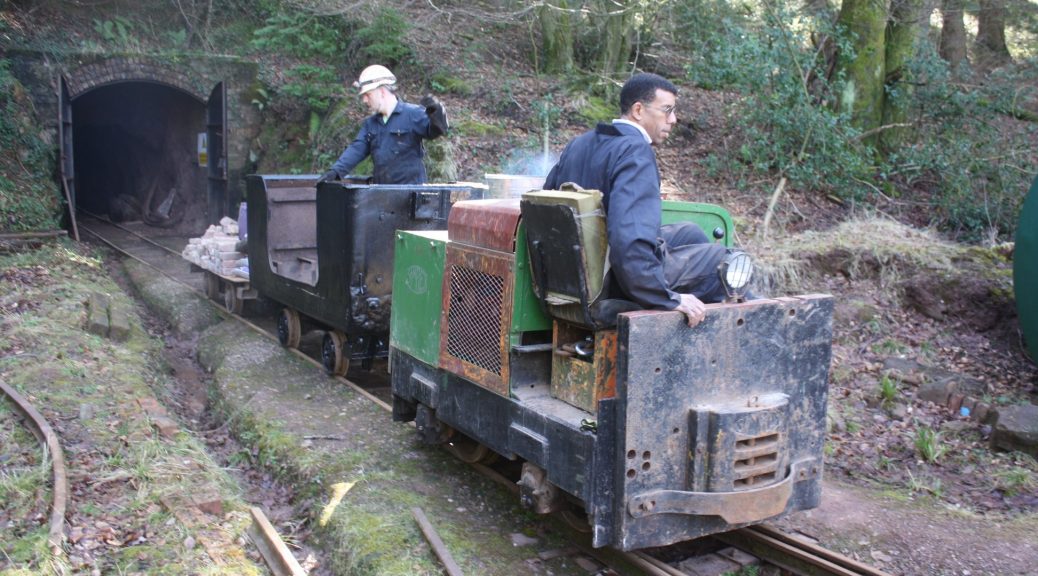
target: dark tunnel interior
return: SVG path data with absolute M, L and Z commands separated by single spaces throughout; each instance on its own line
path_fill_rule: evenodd
M 187 235 L 200 234 L 207 227 L 207 169 L 198 165 L 197 134 L 206 130 L 206 105 L 183 91 L 161 85 L 142 82 L 126 82 L 103 86 L 82 95 L 72 101 L 72 133 L 76 204 L 78 208 L 100 215 L 106 215 L 116 222 L 141 221 L 148 225 Z

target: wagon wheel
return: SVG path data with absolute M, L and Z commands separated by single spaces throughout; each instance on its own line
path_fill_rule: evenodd
M 567 503 L 562 509 L 558 511 L 558 514 L 565 524 L 574 530 L 580 533 L 590 533 L 592 529 L 588 516 L 585 510 L 577 504 Z
M 205 293 L 208 298 L 215 301 L 218 301 L 220 297 L 221 279 L 215 274 L 206 270 L 204 277 L 205 277 Z
M 285 307 L 280 314 L 277 323 L 277 333 L 278 339 L 281 345 L 287 348 L 298 348 L 301 337 L 301 322 L 298 312 L 291 308 Z
M 333 330 L 325 333 L 322 344 L 321 354 L 322 358 L 322 364 L 327 372 L 331 375 L 342 376 L 346 374 L 348 370 L 350 362 L 350 351 L 347 336 L 339 330 Z
M 224 291 L 224 305 L 229 312 L 240 315 L 242 311 L 244 301 L 240 298 L 236 287 L 233 285 L 228 285 Z
M 457 431 L 454 430 L 446 446 L 448 451 L 460 460 L 467 463 L 482 463 L 487 464 L 497 460 L 498 454 L 485 445 Z

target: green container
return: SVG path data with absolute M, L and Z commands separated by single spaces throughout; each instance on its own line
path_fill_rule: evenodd
M 392 310 L 390 326 L 390 347 L 400 350 L 432 366 L 437 366 L 439 362 L 442 297 L 442 283 L 445 263 L 447 231 L 396 231 Z
M 1014 289 L 1020 323 L 1032 360 L 1038 361 L 1038 245 L 1038 178 L 1036 178 L 1023 205 L 1016 231 L 1014 254 Z

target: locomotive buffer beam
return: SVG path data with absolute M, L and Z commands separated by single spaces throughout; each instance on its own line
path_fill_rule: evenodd
M 820 468 L 814 459 L 804 459 L 793 464 L 788 475 L 780 482 L 761 488 L 730 492 L 698 492 L 671 490 L 656 490 L 633 496 L 628 503 L 628 512 L 634 519 L 656 514 L 712 515 L 722 517 L 728 524 L 735 525 L 753 522 L 781 514 L 786 508 L 793 491 L 793 483 L 819 478 Z

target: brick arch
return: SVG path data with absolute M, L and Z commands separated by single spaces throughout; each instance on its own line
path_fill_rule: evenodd
M 74 99 L 90 90 L 109 84 L 125 82 L 150 82 L 165 85 L 182 91 L 203 102 L 207 100 L 211 86 L 202 78 L 185 71 L 172 69 L 164 65 L 153 63 L 142 57 L 119 57 L 85 65 L 68 73 L 67 80 L 70 98 Z

